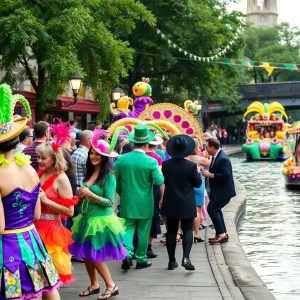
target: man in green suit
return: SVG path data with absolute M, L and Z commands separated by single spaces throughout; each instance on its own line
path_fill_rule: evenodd
M 117 179 L 117 191 L 120 196 L 120 207 L 121 217 L 125 219 L 126 232 L 124 238 L 124 245 L 128 252 L 128 256 L 123 260 L 122 269 L 127 270 L 132 266 L 132 257 L 134 253 L 133 239 L 135 231 L 137 229 L 138 241 L 137 249 L 135 255 L 137 261 L 136 268 L 141 269 L 146 268 L 151 266 L 151 262 L 147 262 L 147 251 L 149 235 L 151 226 L 154 209 L 153 190 L 153 184 L 160 186 L 164 183 L 164 178 L 159 170 L 157 161 L 153 158 L 146 155 L 145 151 L 148 143 L 155 138 L 155 134 L 144 125 L 136 125 L 132 133 L 128 135 L 128 140 L 133 143 L 134 149 L 132 152 L 122 155 L 118 159 L 115 164 L 115 175 Z

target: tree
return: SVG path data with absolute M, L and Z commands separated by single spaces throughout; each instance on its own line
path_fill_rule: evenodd
M 105 119 L 108 112 L 110 84 L 117 84 L 121 77 L 126 77 L 128 70 L 132 67 L 133 50 L 126 41 L 122 41 L 115 36 L 119 35 L 130 34 L 135 27 L 136 22 L 153 26 L 155 22 L 154 16 L 140 3 L 134 0 L 34 0 L 2 0 L 0 8 L 0 69 L 5 70 L 5 75 L 2 81 L 12 85 L 16 82 L 17 76 L 14 72 L 15 67 L 21 64 L 24 68 L 23 77 L 29 79 L 37 95 L 37 109 L 36 113 L 37 119 L 42 119 L 46 107 L 55 106 L 58 96 L 62 94 L 64 84 L 71 73 L 78 73 L 84 76 L 84 83 L 92 88 L 96 98 L 101 108 L 101 118 Z
M 300 31 L 298 27 L 292 27 L 292 29 L 288 23 L 281 23 L 280 25 L 268 29 L 256 28 L 250 28 L 245 34 L 246 45 L 244 54 L 252 60 L 257 62 L 257 64 L 262 62 L 279 63 L 275 66 L 282 68 L 274 70 L 272 76 L 268 77 L 266 71 L 261 68 L 254 68 L 250 73 L 255 83 L 275 81 L 290 81 L 300 79 L 300 74 L 286 69 L 282 64 L 286 63 L 291 64 L 300 63 L 299 52 Z
M 187 97 L 195 98 L 197 94 L 197 87 L 201 88 L 201 98 L 218 96 L 221 92 L 234 100 L 228 105 L 233 109 L 238 108 L 240 96 L 233 97 L 227 88 L 230 80 L 237 75 L 236 69 L 220 65 L 186 59 L 185 55 L 168 46 L 167 41 L 163 39 L 152 29 L 139 22 L 133 33 L 122 38 L 128 39 L 131 47 L 135 49 L 134 66 L 128 77 L 122 82 L 130 95 L 133 84 L 144 76 L 149 77 L 153 88 L 153 99 L 157 102 L 174 102 L 180 105 Z M 157 17 L 157 27 L 171 40 L 179 47 L 198 56 L 212 56 L 227 46 L 241 25 L 241 13 L 237 12 L 228 13 L 227 8 L 228 1 L 218 0 L 140 0 Z M 239 38 L 228 53 L 228 57 L 234 57 L 243 46 L 243 39 Z

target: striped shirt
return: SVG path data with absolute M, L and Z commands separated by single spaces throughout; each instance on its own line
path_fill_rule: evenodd
M 88 151 L 90 150 L 86 147 L 82 145 L 80 145 L 79 148 L 78 148 L 73 152 L 71 157 L 74 164 L 76 168 L 76 183 L 77 187 L 81 186 L 83 182 L 85 174 L 86 168 L 86 164 L 88 156 Z
M 37 172 L 39 169 L 38 159 L 37 157 L 36 150 L 37 146 L 44 142 L 33 142 L 32 144 L 24 149 L 23 152 L 25 155 L 29 155 L 31 158 L 31 165 Z

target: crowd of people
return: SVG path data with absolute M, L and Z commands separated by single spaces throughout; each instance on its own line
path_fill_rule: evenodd
M 213 137 L 217 138 L 218 139 L 220 143 L 222 148 L 225 148 L 228 143 L 228 134 L 226 129 L 224 128 L 219 127 L 216 125 L 212 125 L 205 131 L 208 133 Z
M 0 188 L 1 192 L 0 213 L 0 229 L 2 240 L 4 283 L 1 287 L 1 299 L 28 299 L 39 296 L 45 299 L 59 299 L 58 288 L 61 284 L 68 285 L 74 281 L 71 258 L 84 262 L 91 285 L 78 295 L 82 297 L 100 293 L 100 285 L 97 274 L 101 276 L 105 284 L 104 292 L 98 299 L 108 299 L 119 294 L 118 286 L 112 278 L 106 262 L 113 260 L 122 261 L 121 269 L 130 270 L 135 258 L 137 270 L 152 267 L 149 259 L 157 256 L 152 248 L 152 242 L 161 232 L 160 221 L 164 221 L 167 231 L 164 238 L 169 258 L 168 269 L 173 270 L 178 267 L 175 251 L 177 242 L 182 240 L 183 254 L 181 265 L 188 271 L 196 269 L 189 258 L 193 243 L 203 242 L 199 232 L 206 227 L 204 222 L 209 214 L 216 230 L 216 236 L 208 240 L 211 245 L 227 242 L 229 238 L 221 210 L 235 194 L 230 160 L 222 149 L 218 139 L 206 132 L 203 136 L 171 135 L 165 132 L 156 133 L 144 125 L 136 125 L 130 134 L 123 133 L 114 138 L 100 122 L 93 127 L 83 131 L 77 130 L 75 121 L 65 122 L 56 119 L 52 125 L 42 121 L 35 123 L 32 129 L 26 125 L 26 118 L 17 117 L 9 121 L 14 124 L 6 134 L 0 134 Z M 13 278 L 13 284 L 6 278 Z

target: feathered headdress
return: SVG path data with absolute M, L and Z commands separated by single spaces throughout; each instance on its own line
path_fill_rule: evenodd
M 93 133 L 94 133 L 93 137 L 91 141 L 92 147 L 100 154 L 109 157 L 116 157 L 119 155 L 115 152 L 112 152 L 113 148 L 111 150 L 111 148 L 108 142 L 104 141 L 102 138 L 108 134 L 109 134 L 106 130 L 100 129 L 95 129 Z
M 53 121 L 58 123 L 51 125 L 50 126 L 50 133 L 53 133 L 54 135 L 54 141 L 52 144 L 53 150 L 56 152 L 58 152 L 59 148 L 63 146 L 63 145 L 71 136 L 71 129 L 72 129 L 69 122 L 63 122 L 61 119 L 55 118 L 54 117 Z
M 13 95 L 10 87 L 6 84 L 1 84 L 0 87 L 0 143 L 2 143 L 12 139 L 18 136 L 22 132 L 25 127 L 27 122 L 31 117 L 31 112 L 29 102 L 21 95 Z M 27 118 L 23 117 L 14 118 L 13 116 L 15 107 L 18 102 L 23 105 L 25 109 L 27 114 Z

